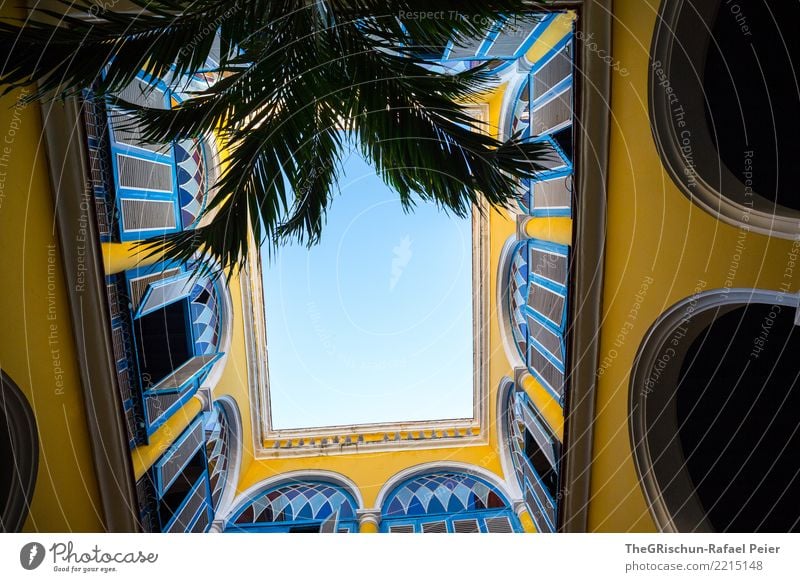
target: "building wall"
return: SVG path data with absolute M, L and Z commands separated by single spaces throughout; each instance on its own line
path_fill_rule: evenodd
M 103 529 L 103 519 L 91 456 L 91 445 L 87 431 L 82 392 L 76 363 L 75 344 L 53 213 L 53 203 L 43 147 L 40 108 L 36 103 L 23 107 L 17 103 L 22 92 L 15 91 L 0 98 L 0 250 L 0 356 L 0 367 L 12 378 L 29 400 L 37 420 L 40 443 L 39 466 L 31 510 L 25 525 L 25 531 L 98 531 Z M 0 10 L 2 17 L 20 16 L 21 12 L 5 3 Z
M 614 3 L 613 58 L 630 74 L 612 73 L 610 164 L 608 190 L 608 234 L 606 252 L 599 371 L 589 514 L 589 531 L 655 531 L 655 526 L 647 508 L 634 467 L 628 431 L 629 374 L 638 349 L 647 330 L 669 306 L 702 290 L 737 287 L 779 290 L 793 241 L 763 236 L 723 223 L 698 207 L 679 191 L 663 168 L 654 143 L 648 115 L 649 52 L 659 4 L 657 0 L 619 0 Z M 791 293 L 800 289 L 800 281 L 791 281 Z

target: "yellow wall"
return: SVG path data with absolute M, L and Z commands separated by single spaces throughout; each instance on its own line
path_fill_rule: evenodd
M 629 375 L 636 352 L 647 329 L 666 308 L 702 289 L 721 288 L 727 286 L 779 289 L 791 242 L 747 232 L 741 261 L 733 279 L 726 280 L 730 266 L 735 265 L 740 228 L 724 224 L 692 204 L 675 186 L 662 167 L 650 131 L 647 104 L 648 55 L 659 2 L 655 0 L 619 0 L 614 3 L 613 34 L 613 57 L 631 73 L 627 76 L 613 73 L 608 213 L 608 231 L 600 353 L 601 360 L 617 351 L 614 359 L 602 372 L 598 386 L 589 521 L 590 531 L 651 531 L 655 530 L 638 483 L 630 451 L 627 417 Z M 634 324 L 619 347 L 615 342 L 643 286 L 648 285 Z M 791 290 L 800 288 L 795 280 Z
M 7 163 L 0 171 L 0 327 L 0 365 L 27 396 L 36 416 L 40 441 L 39 467 L 31 511 L 25 526 L 25 531 L 97 531 L 102 529 L 102 510 L 98 501 L 98 490 L 93 468 L 77 366 L 71 319 L 54 225 L 53 206 L 43 145 L 39 105 L 31 105 L 22 109 L 14 107 L 20 92 L 0 98 L 0 163 Z M 6 3 L 0 12 L 1 16 L 20 15 Z

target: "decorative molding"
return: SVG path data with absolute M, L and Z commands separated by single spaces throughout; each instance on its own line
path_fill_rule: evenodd
M 372 523 L 378 528 L 380 527 L 381 519 L 381 511 L 378 509 L 358 509 L 356 513 L 358 520 L 360 526 L 367 523 Z
M 203 386 L 196 391 L 194 396 L 200 401 L 201 405 L 201 410 L 204 412 L 210 412 L 213 407 L 213 396 L 209 387 Z
M 94 203 L 86 204 L 85 199 L 92 196 L 87 177 L 89 167 L 87 149 L 79 102 L 73 97 L 62 100 L 51 99 L 42 104 L 41 109 L 59 244 L 72 321 L 72 330 L 77 352 L 76 358 L 84 400 L 92 456 L 104 519 L 106 532 L 136 532 L 140 529 L 132 463 L 113 354 L 109 309 Z
M 576 179 L 579 193 L 574 222 L 572 292 L 569 302 L 572 325 L 567 341 L 572 362 L 567 370 L 571 385 L 565 400 L 565 427 L 561 482 L 564 494 L 559 507 L 558 530 L 565 532 L 587 532 L 591 473 L 599 349 L 606 231 L 606 208 L 610 115 L 611 68 L 582 42 L 576 41 L 575 53 L 577 77 L 576 106 Z M 612 0 L 597 0 L 568 5 L 579 9 L 578 25 L 584 38 L 592 38 L 592 49 L 603 49 L 611 55 L 612 31 Z

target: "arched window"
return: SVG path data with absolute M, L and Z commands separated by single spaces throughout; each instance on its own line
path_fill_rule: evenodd
M 656 524 L 665 531 L 704 531 L 777 532 L 800 531 L 796 500 L 800 494 L 800 462 L 796 453 L 800 443 L 800 369 L 796 360 L 800 345 L 800 328 L 794 323 L 798 298 L 775 292 L 751 290 L 718 290 L 694 296 L 674 306 L 651 328 L 637 356 L 630 387 L 630 415 L 632 446 L 640 480 Z
M 216 162 L 213 143 L 204 139 L 190 139 L 164 145 L 145 143 L 136 117 L 127 113 L 114 104 L 95 98 L 91 91 L 85 91 L 83 100 L 84 118 L 91 169 L 91 177 L 96 203 L 101 240 L 137 240 L 193 228 L 206 204 L 216 170 Z M 181 96 L 160 80 L 151 88 L 152 79 L 143 72 L 117 95 L 126 102 L 158 109 L 169 109 L 181 101 Z
M 654 138 L 664 165 L 684 194 L 709 213 L 730 223 L 758 231 L 788 238 L 795 238 L 800 217 L 800 198 L 795 193 L 800 174 L 796 160 L 800 151 L 796 137 L 800 131 L 800 117 L 786 113 L 796 111 L 800 105 L 795 63 L 800 53 L 800 42 L 794 28 L 800 16 L 800 5 L 796 2 L 773 2 L 762 0 L 740 3 L 718 0 L 691 2 L 684 0 L 664 0 L 652 41 L 649 88 L 650 112 Z
M 527 243 L 523 241 L 517 244 L 512 256 L 509 275 L 509 288 L 512 329 L 514 340 L 522 360 L 526 360 L 528 332 L 526 306 L 528 295 L 528 278 Z
M 560 444 L 536 411 L 525 392 L 512 387 L 507 404 L 506 423 L 507 421 L 506 435 L 509 441 L 505 444 L 510 450 L 514 473 L 529 512 L 540 532 L 556 532 L 559 494 L 559 467 Z
M 518 520 L 504 496 L 488 482 L 476 476 L 464 473 L 442 471 L 417 476 L 401 484 L 390 493 L 383 504 L 382 510 L 381 531 L 395 533 L 442 533 L 446 532 L 465 533 L 522 531 Z
M 155 265 L 133 269 L 108 278 L 108 294 L 111 311 L 112 337 L 118 377 L 132 444 L 140 443 L 191 397 L 222 356 L 220 339 L 223 334 L 224 318 L 223 294 L 227 292 L 212 275 L 196 276 L 195 265 L 163 262 Z
M 344 487 L 328 482 L 307 480 L 303 480 L 281 485 L 260 494 L 245 506 L 237 511 L 226 527 L 225 531 L 232 532 L 251 531 L 277 533 L 312 533 L 316 532 L 329 533 L 345 533 L 358 531 L 356 512 L 358 506 L 353 496 Z
M 513 253 L 507 276 L 511 328 L 515 343 L 530 372 L 558 399 L 563 399 L 566 368 L 566 353 L 565 336 L 567 325 L 567 302 L 569 279 L 569 246 L 533 239 L 519 242 Z
M 523 81 L 514 90 L 513 97 L 507 107 L 505 131 L 508 137 L 519 133 L 524 137 L 550 146 L 552 153 L 542 162 L 544 169 L 532 180 L 524 180 L 521 185 L 520 207 L 524 213 L 534 216 L 571 216 L 574 150 L 573 141 L 574 91 L 573 32 L 570 28 L 545 55 L 532 64 Z
M 230 461 L 229 450 L 232 445 L 231 441 L 231 432 L 225 411 L 220 403 L 215 402 L 206 426 L 206 452 L 212 507 L 214 512 L 218 512 L 228 479 Z
M 27 516 L 35 485 L 38 466 L 39 442 L 35 418 L 26 397 L 4 372 L 0 369 L 0 460 L 3 468 L 0 472 L 0 532 L 20 532 Z

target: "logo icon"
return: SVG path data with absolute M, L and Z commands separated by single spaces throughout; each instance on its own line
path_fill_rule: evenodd
M 35 542 L 30 542 L 23 546 L 20 552 L 20 562 L 23 568 L 27 570 L 33 570 L 40 566 L 45 557 L 45 549 L 42 544 Z

